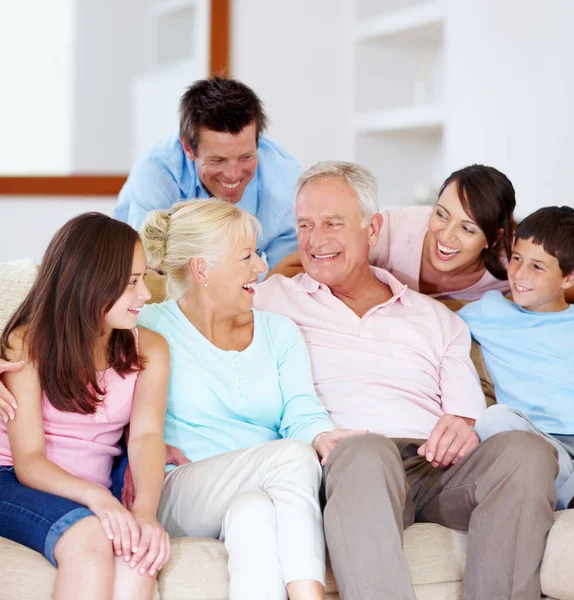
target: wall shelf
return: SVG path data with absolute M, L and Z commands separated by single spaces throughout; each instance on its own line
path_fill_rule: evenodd
M 378 179 L 379 195 L 382 206 L 406 206 L 416 201 L 418 187 L 436 187 L 443 178 L 445 113 L 443 107 L 444 40 L 446 28 L 448 0 L 354 0 L 356 20 L 352 30 L 352 58 L 354 67 L 352 129 L 352 145 L 354 160 L 370 169 Z
M 352 122 L 356 133 L 378 133 L 408 131 L 426 133 L 439 133 L 443 126 L 443 116 L 441 106 L 405 107 L 374 111 L 356 115 Z
M 377 39 L 386 38 L 390 41 L 394 40 L 399 41 L 421 43 L 438 43 L 442 38 L 442 33 L 446 12 L 446 0 L 434 0 L 427 3 L 386 12 L 376 16 L 362 19 L 354 28 L 354 36 L 355 42 L 363 42 Z
M 198 0 L 156 0 L 151 6 L 151 13 L 157 18 L 168 16 L 181 11 L 192 9 L 198 4 Z

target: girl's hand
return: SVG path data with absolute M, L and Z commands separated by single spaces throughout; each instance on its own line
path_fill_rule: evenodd
M 7 424 L 10 419 L 14 419 L 15 415 L 15 411 L 17 407 L 17 403 L 14 397 L 10 392 L 3 384 L 0 379 L 0 418 Z M 15 362 L 10 362 L 0 359 L 0 377 L 3 372 L 15 372 L 21 370 L 25 364 L 23 361 Z
M 143 575 L 148 572 L 150 576 L 155 576 L 168 560 L 170 556 L 171 549 L 169 536 L 157 521 L 155 517 L 138 513 L 135 510 L 132 515 L 140 530 L 140 541 L 138 549 L 131 558 L 130 567 L 137 568 L 140 574 Z
M 112 542 L 116 556 L 123 556 L 126 561 L 130 560 L 131 556 L 139 550 L 140 540 L 140 529 L 131 513 L 113 496 L 107 491 L 102 489 L 97 491 L 93 500 L 88 503 L 88 507 L 100 520 L 102 526 L 107 536 Z
M 318 434 L 314 439 L 311 446 L 314 448 L 321 460 L 321 465 L 325 465 L 328 459 L 330 454 L 337 443 L 343 438 L 353 436 L 365 434 L 369 432 L 365 430 L 353 430 L 338 428 L 331 431 Z

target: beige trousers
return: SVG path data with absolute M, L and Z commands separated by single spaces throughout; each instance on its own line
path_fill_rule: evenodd
M 409 569 L 403 550 L 403 529 L 416 521 L 434 522 L 458 530 L 468 531 L 467 562 L 463 586 L 463 600 L 540 600 L 540 568 L 547 535 L 554 521 L 553 513 L 556 502 L 554 482 L 558 469 L 556 450 L 541 438 L 531 433 L 514 431 L 500 434 L 483 442 L 463 461 L 448 468 L 435 468 L 416 452 L 424 440 L 392 439 L 374 434 L 344 439 L 337 444 L 324 470 L 326 504 L 324 514 L 326 541 L 341 600 L 415 600 Z
M 229 556 L 230 600 L 283 600 L 287 598 L 286 584 L 296 580 L 309 579 L 325 583 L 325 552 L 321 513 L 318 498 L 321 481 L 321 468 L 315 450 L 301 441 L 285 439 L 226 453 L 178 467 L 166 475 L 158 512 L 160 522 L 172 537 L 193 536 L 218 538 L 224 541 Z

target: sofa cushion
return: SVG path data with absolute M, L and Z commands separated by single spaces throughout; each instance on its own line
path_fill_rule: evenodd
M 555 513 L 556 521 L 549 534 L 541 570 L 542 588 L 547 595 L 566 600 L 574 600 L 574 510 L 566 510 Z
M 160 592 L 162 600 L 178 600 L 183 597 L 193 600 L 219 600 L 224 598 L 229 584 L 227 569 L 227 557 L 223 544 L 216 540 L 209 540 L 198 538 L 181 538 L 172 541 L 172 557 L 162 571 L 159 578 Z M 466 559 L 466 535 L 435 524 L 425 524 L 419 523 L 412 526 L 405 531 L 404 545 L 406 554 L 411 570 L 414 585 L 422 585 L 461 581 Z M 330 568 L 327 574 L 327 593 L 336 593 L 336 586 Z M 190 585 L 190 581 L 196 582 L 194 586 Z
M 226 598 L 229 583 L 227 569 L 227 556 L 223 543 L 216 540 L 200 538 L 179 538 L 172 541 L 172 557 L 162 570 L 158 580 L 161 600 L 221 600 Z M 465 534 L 447 529 L 437 524 L 415 524 L 405 532 L 405 552 L 412 571 L 413 583 L 417 585 L 430 585 L 461 580 L 466 558 Z M 46 559 L 36 552 L 7 540 L 0 538 L 0 564 L 11 565 L 9 569 L 3 568 L 0 577 L 0 598 L 17 598 L 21 600 L 49 600 L 55 577 L 55 569 Z M 327 593 L 336 594 L 336 586 L 330 568 L 327 575 Z
M 17 261 L 4 263 L 0 263 L 0 332 L 3 330 L 8 320 L 24 299 L 33 283 L 37 273 L 37 268 L 32 260 Z
M 28 548 L 0 537 L 0 563 L 2 567 L 0 573 L 0 600 L 50 600 L 57 570 L 40 554 Z
M 434 598 L 433 590 L 442 589 L 440 598 L 459 598 L 458 594 L 466 560 L 466 534 L 448 529 L 436 524 L 418 523 L 405 530 L 404 547 L 419 600 L 423 598 Z M 216 540 L 197 538 L 181 538 L 172 540 L 172 557 L 159 575 L 159 592 L 162 600 L 226 600 L 228 587 L 227 558 L 223 544 Z M 46 559 L 36 552 L 0 537 L 0 600 L 50 600 L 55 576 L 55 569 Z M 574 510 L 556 512 L 556 522 L 549 535 L 542 568 L 542 588 L 544 592 L 561 600 L 574 600 L 574 590 L 572 586 L 572 566 L 574 562 Z M 332 574 L 329 569 L 327 580 L 327 593 L 335 594 L 336 588 Z M 441 584 L 452 584 L 445 587 Z
M 19 261 L 14 263 L 0 263 L 0 331 L 2 330 L 6 322 L 25 296 L 32 284 L 37 271 L 32 261 Z M 480 346 L 473 341 L 471 352 L 471 356 L 480 378 L 481 384 L 487 400 L 488 405 L 495 403 L 493 385 L 484 363 Z M 145 275 L 145 282 L 151 294 L 148 303 L 162 302 L 165 297 L 165 276 L 159 274 L 152 270 L 148 269 Z M 464 304 L 459 301 L 445 300 L 444 302 L 449 308 L 456 310 Z
M 40 554 L 26 547 L 0 537 L 0 563 L 1 567 L 0 576 L 0 600 L 51 600 L 56 574 L 56 570 L 50 562 Z M 157 586 L 152 600 L 161 600 Z M 186 597 L 181 595 L 182 600 Z

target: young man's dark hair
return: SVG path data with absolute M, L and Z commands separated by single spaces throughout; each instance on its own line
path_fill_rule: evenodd
M 204 127 L 213 131 L 236 134 L 255 121 L 257 141 L 267 125 L 267 118 L 261 101 L 252 89 L 237 80 L 217 77 L 197 81 L 187 89 L 180 101 L 179 115 L 180 119 L 180 134 L 195 154 L 199 144 L 199 128 Z
M 516 230 L 515 239 L 532 240 L 534 244 L 543 246 L 545 252 L 555 257 L 558 261 L 561 270 L 564 276 L 574 272 L 574 208 L 566 206 L 553 206 L 539 209 L 521 221 Z

